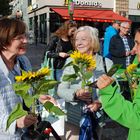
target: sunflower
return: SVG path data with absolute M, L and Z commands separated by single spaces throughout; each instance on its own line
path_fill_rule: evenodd
M 17 82 L 21 82 L 31 80 L 36 80 L 40 78 L 42 78 L 46 76 L 49 76 L 50 74 L 50 68 L 49 70 L 46 66 L 46 68 L 43 68 L 35 72 L 31 72 L 31 71 L 28 72 L 22 71 L 22 75 L 20 76 L 16 76 L 15 79 Z
M 88 70 L 93 70 L 96 66 L 96 61 L 94 60 L 92 55 L 85 54 L 87 53 L 82 54 L 78 51 L 74 51 L 70 56 L 72 59 L 73 57 L 73 62 L 75 65 L 79 65 L 86 66 L 84 67 Z
M 126 68 L 128 69 L 126 69 L 128 73 L 132 73 L 137 67 L 137 65 L 135 64 L 131 64 Z

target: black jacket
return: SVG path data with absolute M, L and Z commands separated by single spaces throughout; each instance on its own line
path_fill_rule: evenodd
M 117 35 L 116 35 L 112 37 L 110 42 L 109 51 L 111 55 L 113 63 L 116 64 L 122 64 L 122 68 L 126 68 L 126 55 L 125 55 L 126 53 L 124 44 L 122 39 L 118 33 Z M 134 46 L 134 41 L 132 37 L 128 36 L 127 37 L 128 43 L 131 51 Z M 130 61 L 131 64 L 133 60 L 135 56 L 133 56 L 135 55 L 131 56 Z
M 67 58 L 63 58 L 59 56 L 59 52 L 64 52 L 66 53 L 72 50 L 73 49 L 72 45 L 70 41 L 66 42 L 62 41 L 61 39 L 56 36 L 52 36 L 52 38 L 50 40 L 49 44 L 47 46 L 47 50 L 45 51 L 48 51 L 48 56 L 49 58 L 53 58 L 54 62 L 54 69 L 61 69 L 64 65 Z

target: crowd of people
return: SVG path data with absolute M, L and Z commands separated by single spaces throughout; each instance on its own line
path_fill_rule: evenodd
M 116 121 L 129 129 L 128 140 L 138 140 L 140 135 L 139 128 L 139 81 L 135 96 L 133 100 L 131 99 L 128 81 L 119 81 L 115 78 L 110 77 L 106 74 L 114 64 L 121 64 L 123 69 L 126 69 L 133 62 L 136 57 L 139 64 L 140 60 L 140 29 L 137 29 L 134 40 L 130 33 L 131 24 L 127 22 L 114 21 L 114 23 L 106 29 L 104 36 L 103 51 L 103 55 L 98 53 L 100 49 L 99 36 L 99 32 L 97 28 L 89 26 L 82 26 L 78 27 L 76 22 L 69 20 L 64 23 L 50 38 L 50 42 L 48 43 L 45 55 L 49 58 L 53 59 L 54 77 L 59 83 L 55 90 L 59 98 L 63 98 L 65 101 L 65 108 L 67 111 L 67 120 L 65 124 L 65 136 L 61 139 L 78 140 L 99 140 L 99 131 L 100 127 L 97 113 L 103 107 L 103 115 L 105 115 Z M 38 117 L 34 115 L 30 114 L 20 117 L 13 122 L 6 131 L 6 126 L 8 117 L 16 104 L 20 102 L 25 108 L 25 104 L 21 97 L 16 94 L 12 86 L 15 81 L 15 76 L 21 75 L 21 68 L 25 71 L 31 71 L 32 69 L 31 65 L 28 59 L 25 55 L 26 51 L 26 47 L 28 42 L 26 34 L 27 32 L 27 27 L 24 22 L 18 19 L 2 18 L 0 21 L 0 93 L 1 100 L 0 101 L 1 106 L 0 115 L 0 138 L 3 140 L 30 140 L 27 134 L 29 127 L 38 121 Z M 64 74 L 74 74 L 74 70 L 72 66 L 63 67 L 74 60 L 70 57 L 70 53 L 75 50 L 79 51 L 82 54 L 92 55 L 92 59 L 96 61 L 96 68 L 90 71 L 94 74 L 92 75 L 91 82 L 97 81 L 97 88 L 93 88 L 92 91 L 87 88 L 81 88 L 81 80 L 77 78 L 75 81 L 63 81 Z M 48 95 L 40 95 L 40 102 L 44 102 L 48 100 L 54 102 L 54 98 Z M 67 133 L 67 127 L 70 128 L 70 134 Z

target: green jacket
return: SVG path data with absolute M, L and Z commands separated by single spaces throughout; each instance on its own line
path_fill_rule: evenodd
M 120 93 L 117 85 L 113 86 L 113 84 L 99 91 L 100 97 L 101 97 L 102 105 L 105 111 L 111 118 L 119 123 L 124 126 L 129 128 L 129 131 L 128 140 L 140 140 L 140 85 L 139 83 L 138 88 L 136 92 L 137 93 L 133 101 L 133 102 L 128 101 L 124 99 L 124 98 Z

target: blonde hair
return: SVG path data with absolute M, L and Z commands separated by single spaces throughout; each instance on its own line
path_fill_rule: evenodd
M 78 32 L 83 31 L 88 31 L 91 38 L 91 45 L 93 53 L 97 53 L 100 49 L 99 38 L 98 39 L 99 33 L 98 29 L 90 26 L 83 26 L 79 27 L 75 33 L 74 37 L 74 41 Z M 75 45 L 75 40 L 74 42 Z

